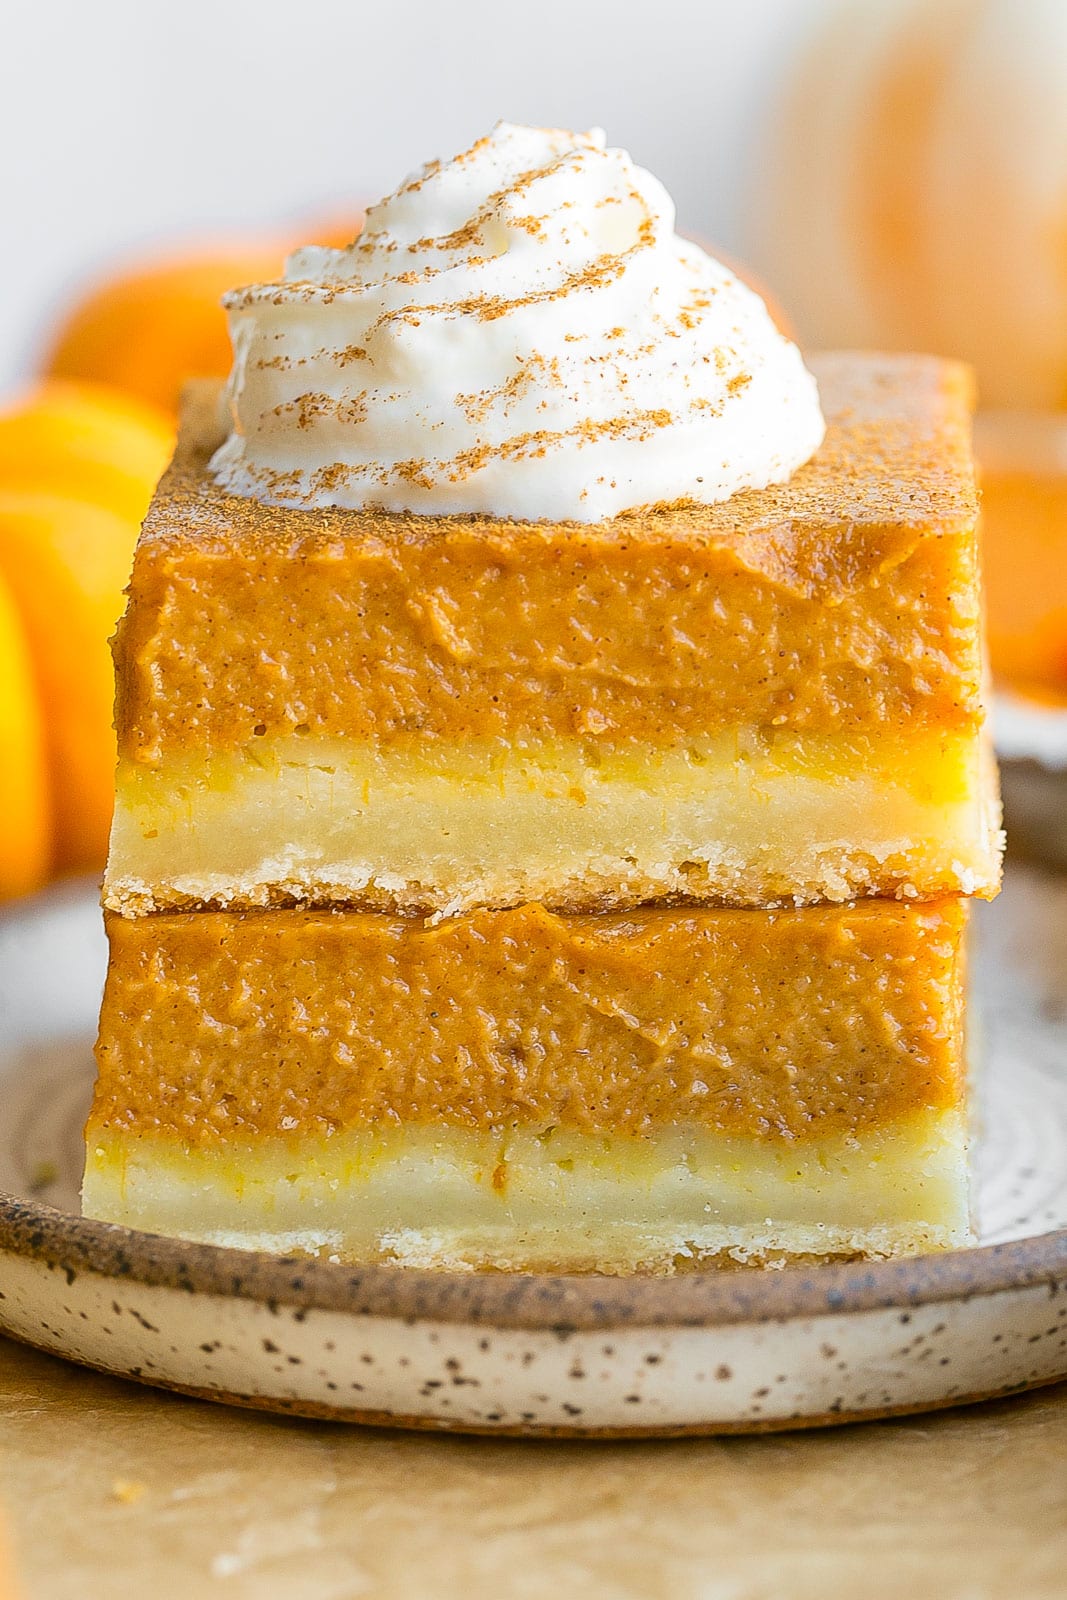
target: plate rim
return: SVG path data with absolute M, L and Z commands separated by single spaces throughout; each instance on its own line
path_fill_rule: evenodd
M 505 1272 L 452 1272 L 380 1263 L 361 1266 L 193 1242 L 72 1215 L 46 1204 L 0 1193 L 0 1252 L 21 1257 L 65 1273 L 68 1284 L 84 1273 L 151 1287 L 254 1302 L 269 1306 L 440 1324 L 484 1326 L 529 1332 L 592 1331 L 667 1327 L 700 1329 L 912 1308 L 1067 1283 L 1067 1228 L 996 1244 L 913 1257 L 755 1271 L 697 1271 L 668 1276 L 619 1276 Z

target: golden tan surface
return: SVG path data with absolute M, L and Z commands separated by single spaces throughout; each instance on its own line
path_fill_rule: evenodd
M 592 527 L 352 512 L 285 511 L 226 496 L 206 477 L 206 460 L 218 437 L 213 398 L 202 397 L 138 542 L 128 610 L 117 640 L 119 745 L 122 756 L 151 766 L 177 750 L 229 750 L 266 736 L 308 734 L 427 749 L 436 740 L 497 740 L 509 747 L 565 735 L 590 738 L 602 749 L 644 741 L 662 746 L 739 725 L 837 731 L 909 723 L 947 729 L 976 729 L 982 716 L 974 485 L 969 438 L 971 387 L 965 368 L 919 357 L 826 356 L 814 363 L 830 425 L 825 447 L 787 484 L 706 508 L 682 506 L 632 513 Z
M 925 905 L 870 900 L 854 906 L 771 912 L 705 908 L 658 908 L 567 919 L 536 906 L 451 918 L 435 926 L 376 914 L 285 911 L 108 917 L 111 957 L 98 1046 L 100 1075 L 88 1136 L 147 1129 L 173 1132 L 191 1148 L 225 1148 L 229 1142 L 424 1123 L 480 1129 L 559 1127 L 639 1136 L 677 1122 L 720 1133 L 787 1141 L 884 1126 L 920 1110 L 953 1107 L 963 1094 L 962 1030 L 964 901 L 948 899 Z
M 1067 1508 L 1060 1469 L 1067 1458 L 1067 1385 L 969 1409 L 806 1434 L 646 1443 L 539 1443 L 406 1435 L 259 1416 L 140 1389 L 0 1340 L 0 1471 L 26 1600 L 112 1600 L 115 1595 L 150 1595 L 155 1600 L 344 1600 L 364 1594 L 376 1600 L 586 1600 L 705 1600 L 717 1591 L 735 1600 L 899 1600 L 901 1595 L 960 1600 L 1062 1600 L 1067 1553 Z

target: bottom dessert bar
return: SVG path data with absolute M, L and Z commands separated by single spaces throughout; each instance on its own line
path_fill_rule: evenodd
M 967 1086 L 963 1055 L 965 901 L 955 897 L 924 904 L 883 901 L 778 911 L 683 907 L 567 917 L 534 905 L 426 923 L 360 911 L 211 912 L 108 919 L 111 960 L 101 1019 L 98 1086 L 87 1130 L 86 1214 L 150 1230 L 232 1245 L 431 1266 L 661 1272 L 695 1260 L 880 1255 L 956 1246 L 968 1241 Z

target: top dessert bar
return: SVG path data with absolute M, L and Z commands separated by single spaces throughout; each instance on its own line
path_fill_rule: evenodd
M 812 359 L 829 428 L 822 449 L 786 483 L 703 507 L 685 503 L 635 510 L 594 525 L 344 510 L 290 510 L 230 496 L 213 483 L 207 464 L 221 437 L 215 389 L 191 396 L 175 461 L 158 488 L 137 548 L 127 611 L 117 638 L 119 772 L 106 904 L 126 915 L 167 908 L 310 904 L 440 912 L 537 900 L 564 911 L 619 907 L 664 897 L 756 904 L 995 891 L 999 870 L 999 811 L 984 719 L 975 486 L 970 445 L 971 384 L 965 368 L 929 357 L 834 354 Z

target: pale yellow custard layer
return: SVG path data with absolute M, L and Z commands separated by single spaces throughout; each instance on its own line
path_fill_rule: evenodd
M 577 738 L 513 747 L 494 742 L 430 743 L 380 748 L 346 739 L 258 738 L 229 753 L 173 753 L 155 767 L 121 762 L 104 902 L 125 914 L 205 905 L 242 909 L 274 904 L 354 903 L 382 909 L 450 911 L 533 901 L 579 911 L 679 895 L 746 905 L 840 901 L 869 894 L 928 897 L 945 893 L 992 894 L 999 880 L 999 802 L 988 746 L 968 732 L 898 731 L 858 736 L 750 728 L 692 740 L 682 747 L 607 748 Z
M 789 1142 L 723 1137 L 701 1129 L 669 1128 L 644 1138 L 563 1130 L 480 1133 L 453 1127 L 409 1126 L 394 1131 L 349 1133 L 329 1140 L 269 1141 L 191 1152 L 170 1135 L 89 1130 L 84 1202 L 85 1214 L 140 1229 L 225 1245 L 274 1251 L 322 1253 L 352 1262 L 389 1261 L 423 1267 L 670 1271 L 700 1260 L 764 1261 L 809 1256 L 880 1256 L 962 1246 L 969 1241 L 966 1114 L 958 1107 L 916 1114 L 902 1123 L 847 1137 Z

